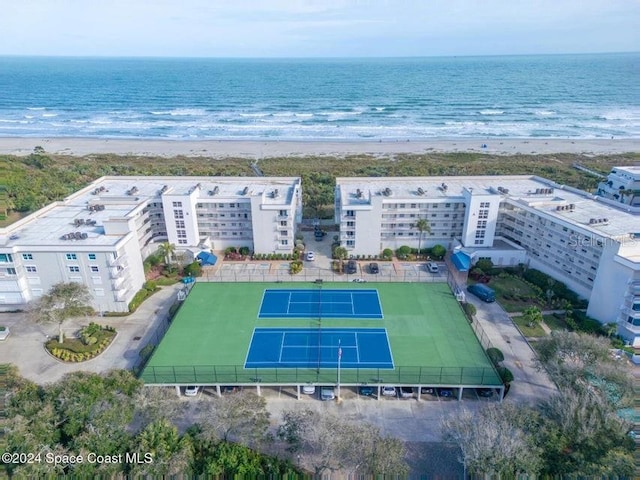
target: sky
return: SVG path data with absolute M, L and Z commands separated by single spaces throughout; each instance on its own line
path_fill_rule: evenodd
M 0 11 L 0 55 L 107 56 L 231 57 L 371 57 L 583 53 L 640 51 L 640 0 L 3 0 Z

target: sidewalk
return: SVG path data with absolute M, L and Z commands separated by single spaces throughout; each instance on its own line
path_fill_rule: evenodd
M 39 384 L 51 383 L 58 380 L 68 373 L 76 371 L 102 372 L 112 369 L 130 369 L 138 362 L 139 352 L 147 343 L 157 328 L 168 316 L 168 311 L 182 284 L 164 287 L 143 303 L 135 313 L 125 317 L 90 317 L 69 321 L 65 326 L 65 334 L 69 335 L 91 322 L 116 327 L 117 336 L 105 352 L 93 359 L 78 363 L 64 363 L 50 356 L 43 345 L 47 338 L 57 336 L 58 324 L 34 324 L 25 313 L 0 313 L 0 323 L 9 327 L 12 333 L 8 339 L 0 343 L 0 364 L 11 363 L 17 366 L 22 376 Z

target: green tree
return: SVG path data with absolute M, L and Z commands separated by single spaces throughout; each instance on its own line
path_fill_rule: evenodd
M 416 228 L 419 232 L 418 255 L 420 255 L 422 247 L 422 241 L 424 233 L 431 233 L 431 228 L 429 222 L 425 219 L 419 219 L 412 227 Z
M 523 317 L 527 323 L 529 327 L 533 327 L 539 325 L 543 320 L 543 316 L 540 310 L 536 306 L 531 306 L 523 311 Z
M 443 246 L 438 244 L 432 247 L 431 251 L 434 258 L 441 259 L 445 256 L 446 252 L 446 248 Z
M 479 268 L 483 273 L 487 273 L 492 269 L 494 265 L 491 259 L 479 259 L 475 264 L 475 268 Z
M 409 246 L 403 245 L 396 250 L 396 255 L 398 259 L 406 259 L 408 255 L 412 254 L 411 253 L 411 249 Z
M 48 293 L 33 303 L 30 307 L 31 314 L 35 321 L 39 323 L 57 323 L 59 327 L 59 342 L 63 343 L 64 339 L 63 326 L 64 322 L 72 318 L 88 314 L 94 312 L 89 305 L 91 298 L 87 287 L 83 284 L 72 282 L 68 283 L 59 283 L 52 286 Z
M 340 261 L 339 266 L 340 264 L 340 272 L 344 272 L 344 262 L 348 256 L 348 252 L 346 248 L 344 247 L 338 246 L 333 250 L 333 254 L 334 258 L 339 260 Z
M 195 261 L 191 263 L 184 267 L 184 274 L 188 276 L 194 277 L 198 277 L 202 275 L 202 268 L 199 262 Z
M 175 253 L 176 249 L 175 245 L 169 242 L 164 242 L 159 245 L 158 250 L 159 254 L 163 257 L 165 262 L 165 266 L 171 265 L 173 257 Z
M 139 433 L 134 442 L 137 447 L 135 451 L 141 460 L 150 454 L 151 462 L 136 464 L 132 469 L 132 476 L 136 478 L 140 476 L 148 476 L 154 478 L 166 476 L 186 475 L 190 473 L 194 457 L 194 448 L 192 438 L 188 435 L 180 437 L 177 428 L 166 419 L 162 419 L 149 424 L 144 430 Z

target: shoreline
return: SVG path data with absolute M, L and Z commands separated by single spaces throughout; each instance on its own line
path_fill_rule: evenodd
M 42 146 L 48 154 L 79 156 L 95 154 L 106 154 L 163 157 L 167 158 L 177 156 L 223 158 L 231 157 L 257 159 L 275 157 L 334 156 L 341 157 L 352 155 L 388 156 L 398 154 L 460 153 L 476 153 L 498 155 L 524 154 L 528 155 L 569 154 L 598 155 L 634 153 L 640 152 L 640 138 L 600 139 L 518 138 L 439 138 L 399 141 L 307 140 L 303 141 L 267 140 L 192 140 L 144 139 L 52 137 L 0 137 L 0 154 L 23 156 L 30 155 L 36 146 Z

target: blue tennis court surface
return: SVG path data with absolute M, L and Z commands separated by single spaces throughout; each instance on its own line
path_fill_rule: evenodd
M 340 290 L 294 289 L 265 289 L 258 317 L 263 318 L 353 318 L 382 319 L 383 315 L 377 289 Z
M 256 328 L 254 330 L 244 368 L 336 368 L 338 364 L 338 352 L 341 351 L 340 368 L 371 368 L 390 369 L 394 368 L 386 329 L 369 329 L 327 328 L 320 329 L 298 328 Z

